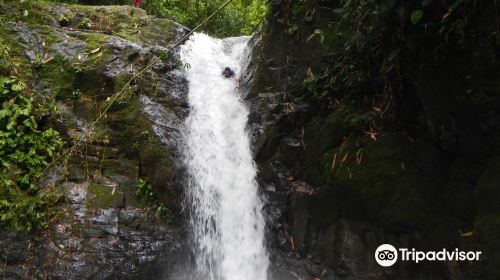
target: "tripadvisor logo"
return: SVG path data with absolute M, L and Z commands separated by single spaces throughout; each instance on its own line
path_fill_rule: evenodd
M 382 244 L 375 250 L 375 259 L 380 266 L 387 267 L 394 265 L 398 260 L 418 263 L 422 261 L 476 261 L 480 260 L 481 251 L 462 251 L 458 249 L 448 251 L 446 248 L 438 251 L 429 251 L 425 252 L 416 250 L 413 248 L 410 250 L 406 248 L 401 248 L 397 249 L 390 244 Z
M 375 252 L 375 259 L 379 265 L 386 267 L 392 266 L 397 261 L 398 257 L 398 253 L 395 247 L 389 244 L 383 244 L 379 246 Z

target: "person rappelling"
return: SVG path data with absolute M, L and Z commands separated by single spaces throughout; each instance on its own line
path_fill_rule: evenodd
M 234 78 L 236 77 L 236 73 L 229 67 L 225 67 L 225 68 L 222 74 L 225 78 Z M 240 84 L 240 83 L 239 79 L 236 79 L 236 88 L 239 88 Z

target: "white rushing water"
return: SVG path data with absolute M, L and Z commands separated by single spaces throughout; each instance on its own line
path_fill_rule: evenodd
M 187 196 L 192 215 L 191 220 L 191 227 L 193 238 L 194 255 L 196 260 L 196 279 L 233 280 L 267 280 L 268 258 L 264 243 L 264 230 L 265 224 L 262 212 L 262 202 L 259 197 L 255 179 L 256 170 L 251 154 L 249 138 L 246 129 L 248 111 L 240 98 L 234 79 L 226 79 L 222 77 L 223 68 L 229 65 L 238 75 L 240 74 L 248 37 L 229 38 L 222 40 L 212 38 L 204 34 L 195 33 L 181 48 L 181 58 L 186 65 L 187 76 L 189 83 L 189 96 L 190 114 L 186 121 L 185 146 L 185 162 L 190 176 Z

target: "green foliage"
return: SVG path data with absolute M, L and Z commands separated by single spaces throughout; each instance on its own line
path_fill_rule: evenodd
M 423 11 L 421 10 L 416 10 L 411 13 L 410 19 L 412 23 L 412 24 L 416 24 L 422 19 L 423 15 Z
M 90 20 L 83 18 L 85 19 L 83 19 L 78 23 L 77 27 L 83 29 L 88 29 L 92 26 L 91 25 L 89 21 Z
M 14 187 L 0 186 L 0 224 L 17 231 L 30 231 L 46 227 L 48 224 L 48 218 L 54 214 L 51 208 L 58 200 L 58 195 L 51 191 L 41 191 L 34 195 L 22 191 Z
M 266 15 L 267 11 L 267 4 L 265 0 L 233 0 L 227 7 L 203 26 L 202 30 L 212 35 L 222 37 L 242 35 L 248 35 L 252 33 Z M 169 18 L 186 26 L 189 28 L 193 28 L 218 9 L 225 1 L 215 0 L 151 0 L 144 3 L 143 8 L 155 15 Z
M 322 45 L 330 63 L 324 75 L 309 75 L 304 82 L 306 88 L 311 95 L 332 104 L 333 100 L 343 100 L 345 96 L 351 96 L 355 93 L 375 97 L 370 99 L 373 107 L 368 107 L 369 110 L 375 109 L 381 116 L 390 111 L 402 90 L 405 78 L 412 79 L 404 76 L 417 70 L 424 65 L 433 65 L 437 66 L 453 53 L 457 53 L 466 48 L 474 45 L 477 41 L 473 24 L 479 21 L 478 13 L 485 9 L 486 1 L 472 0 L 436 1 L 432 0 L 416 1 L 402 1 L 342 0 L 338 6 L 333 5 L 333 11 L 337 18 L 335 23 L 320 26 L 307 36 L 307 41 L 318 42 Z M 309 24 L 315 16 L 315 1 L 305 0 L 295 2 L 293 7 L 283 12 L 278 21 L 283 23 L 285 32 L 291 35 Z
M 80 3 L 78 4 L 95 5 L 120 5 L 127 4 L 131 3 L 131 0 L 130 1 L 126 0 L 51 0 L 49 1 L 61 3 L 75 4 Z
M 0 224 L 4 224 L 18 230 L 31 230 L 46 225 L 46 208 L 55 201 L 53 194 L 39 189 L 38 182 L 49 162 L 63 145 L 61 138 L 54 129 L 39 130 L 38 124 L 34 116 L 32 100 L 26 93 L 25 86 L 14 77 L 0 77 L 0 102 L 3 106 L 0 110 L 0 164 L 2 168 L 0 172 Z
M 244 35 L 249 35 L 260 25 L 267 14 L 268 5 L 266 0 L 233 0 L 225 9 L 221 11 L 200 29 L 214 36 L 222 37 Z M 151 14 L 160 17 L 165 17 L 191 28 L 195 27 L 211 14 L 217 10 L 226 1 L 218 0 L 144 0 L 141 7 Z M 74 3 L 95 5 L 124 4 L 132 5 L 132 0 L 50 0 L 54 2 Z M 88 22 L 81 22 L 79 28 L 88 28 Z
M 39 68 L 43 67 L 44 63 L 44 61 L 42 57 L 41 57 L 39 53 L 35 53 L 35 56 L 33 61 L 32 62 L 35 68 Z
M 148 202 L 151 202 L 156 200 L 154 192 L 151 185 L 145 180 L 143 179 L 139 179 L 138 182 L 137 186 L 136 195 L 141 198 Z
M 145 208 L 147 212 L 154 211 L 155 215 L 159 221 L 160 217 L 165 217 L 168 222 L 171 222 L 172 218 L 172 214 L 170 210 L 161 202 L 159 202 L 154 192 L 152 185 L 147 182 L 147 181 L 143 179 L 139 179 L 137 186 L 136 195 L 144 202 L 146 206 Z
M 10 48 L 5 44 L 3 43 L 1 39 L 0 40 L 0 75 L 4 74 L 8 72 L 10 68 L 12 68 L 10 60 L 8 59 L 9 57 Z
M 328 78 L 328 74 L 326 73 L 323 75 L 317 75 L 311 74 L 309 78 L 307 78 L 304 82 L 304 84 L 308 92 L 311 93 L 314 98 L 319 99 L 323 99 L 327 93 L 331 90 L 331 86 L 323 80 Z

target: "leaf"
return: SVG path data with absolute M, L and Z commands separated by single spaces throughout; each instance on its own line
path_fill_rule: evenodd
M 320 29 L 316 29 L 313 34 L 310 35 L 306 40 L 306 42 L 310 41 L 311 39 L 317 35 L 320 36 L 320 42 L 323 43 L 324 39 L 324 35 L 323 35 L 321 30 Z
M 162 59 L 166 57 L 167 53 L 166 51 L 160 51 L 158 55 L 159 58 Z
M 287 31 L 289 35 L 293 35 L 295 32 L 299 30 L 299 27 L 295 24 L 287 29 L 289 30 Z
M 336 152 L 333 157 L 331 170 L 332 172 L 335 168 L 337 155 Z
M 23 12 L 23 16 L 26 17 L 30 14 L 29 13 L 28 10 L 24 10 Z
M 17 91 L 18 92 L 23 90 L 24 88 L 22 84 L 18 83 L 13 85 L 11 86 L 13 87 L 11 87 L 13 91 Z
M 452 11 L 450 11 L 446 12 L 442 17 L 442 20 L 444 20 L 448 18 L 450 16 L 451 12 Z
M 341 162 L 342 163 L 346 161 L 348 157 L 349 153 L 350 152 L 346 152 L 344 156 L 342 157 Z
M 55 57 L 51 56 L 46 58 L 42 61 L 43 63 L 44 64 L 45 64 L 53 60 L 54 58 Z
M 91 53 L 89 54 L 94 54 L 100 51 L 101 50 L 101 46 L 100 46 L 95 49 L 88 51 Z
M 461 237 L 470 237 L 474 235 L 474 234 L 472 231 L 470 232 L 461 233 Z
M 422 19 L 423 15 L 423 11 L 421 10 L 416 10 L 412 12 L 410 16 L 410 21 L 411 19 L 412 24 L 417 24 Z

